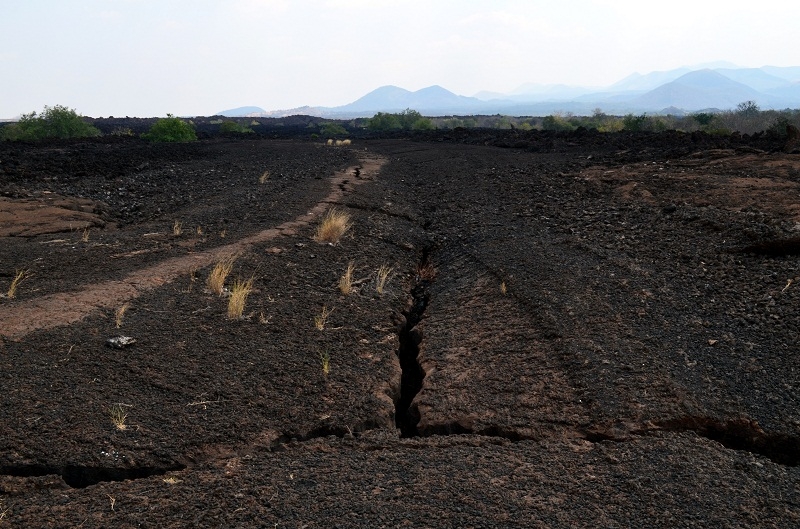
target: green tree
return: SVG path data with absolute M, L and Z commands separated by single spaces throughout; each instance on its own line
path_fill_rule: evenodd
M 93 137 L 100 135 L 100 131 L 83 120 L 82 116 L 78 115 L 75 110 L 59 105 L 51 107 L 45 106 L 40 116 L 35 112 L 24 114 L 16 124 L 9 125 L 0 129 L 0 138 L 10 140 L 40 140 L 48 138 L 70 138 Z
M 749 101 L 742 102 L 738 104 L 736 110 L 737 114 L 746 117 L 753 117 L 757 115 L 760 111 L 760 109 L 756 102 L 751 100 L 747 100 Z
M 646 114 L 642 114 L 638 116 L 632 114 L 628 114 L 623 117 L 623 126 L 624 130 L 629 131 L 640 131 L 644 130 L 647 118 Z
M 402 128 L 402 124 L 397 114 L 379 112 L 367 121 L 367 128 L 374 131 L 385 131 Z
M 436 128 L 431 120 L 422 116 L 417 110 L 407 109 L 399 113 L 386 113 L 380 112 L 368 120 L 367 126 L 370 130 L 379 131 L 384 131 L 400 129 L 407 130 L 428 130 Z
M 182 142 L 195 141 L 197 137 L 193 126 L 185 121 L 173 116 L 172 114 L 168 114 L 166 118 L 161 118 L 152 126 L 148 132 L 142 135 L 143 138 L 155 142 Z

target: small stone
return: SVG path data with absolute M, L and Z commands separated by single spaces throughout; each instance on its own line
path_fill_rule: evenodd
M 125 336 L 116 336 L 106 339 L 106 345 L 113 348 L 122 349 L 136 343 L 136 339 L 131 337 Z

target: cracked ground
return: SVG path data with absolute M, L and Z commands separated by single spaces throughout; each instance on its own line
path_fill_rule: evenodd
M 661 134 L 623 135 L 524 133 L 513 140 L 493 131 L 457 131 L 403 139 L 358 139 L 344 149 L 302 140 L 208 139 L 190 145 L 150 145 L 134 138 L 0 145 L 0 288 L 5 294 L 19 271 L 26 272 L 13 297 L 0 300 L 0 527 L 791 527 L 800 525 L 797 466 L 800 455 L 798 328 L 800 229 L 800 158 L 760 139 Z M 205 282 L 216 262 L 234 257 L 228 288 L 238 279 L 254 279 L 242 318 L 227 317 L 228 296 L 211 293 Z M 334 245 L 312 239 L 323 212 L 333 207 L 350 215 L 352 228 Z M 339 290 L 339 280 L 352 262 L 354 283 L 348 295 Z M 118 350 L 106 344 L 113 336 L 129 336 L 136 344 Z M 380 289 L 379 268 L 392 268 Z

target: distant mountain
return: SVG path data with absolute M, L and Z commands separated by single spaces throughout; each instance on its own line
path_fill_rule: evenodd
M 683 75 L 692 71 L 690 68 L 680 68 L 674 70 L 653 72 L 643 75 L 638 73 L 634 73 L 614 84 L 606 89 L 613 92 L 626 91 L 644 91 L 651 90 L 666 83 L 673 81 Z
M 243 117 L 251 115 L 263 114 L 267 111 L 259 107 L 253 106 L 246 106 L 222 111 L 213 114 L 228 117 Z
M 396 112 L 410 108 L 424 113 L 434 111 L 462 110 L 480 104 L 480 100 L 471 97 L 459 96 L 439 86 L 432 86 L 413 92 L 394 86 L 383 86 L 369 93 L 350 104 L 332 108 L 331 111 L 337 113 L 375 111 Z
M 660 109 L 672 106 L 688 110 L 696 110 L 713 107 L 722 108 L 732 108 L 742 101 L 753 100 L 760 103 L 765 101 L 765 96 L 749 86 L 735 81 L 715 71 L 707 69 L 688 73 L 673 81 L 662 85 L 642 95 L 629 100 L 631 105 L 642 108 L 656 108 Z
M 800 108 L 800 67 L 783 67 L 739 68 L 729 63 L 715 62 L 702 67 L 683 67 L 672 70 L 630 75 L 610 86 L 601 89 L 553 84 L 525 83 L 509 93 L 479 92 L 473 97 L 461 96 L 435 85 L 414 92 L 395 86 L 383 86 L 346 105 L 335 107 L 303 107 L 265 112 L 257 107 L 246 107 L 225 111 L 222 115 L 256 115 L 277 117 L 301 114 L 340 119 L 371 116 L 378 112 L 399 112 L 409 108 L 430 116 L 496 114 L 523 116 L 539 116 L 562 112 L 570 112 L 581 115 L 591 114 L 596 108 L 611 114 L 644 113 L 665 113 L 678 114 L 710 109 L 733 109 L 741 102 L 753 100 L 763 109 Z

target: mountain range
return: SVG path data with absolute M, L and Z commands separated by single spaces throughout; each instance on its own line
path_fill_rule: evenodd
M 631 113 L 668 114 L 677 115 L 700 111 L 715 111 L 735 108 L 741 102 L 754 101 L 763 109 L 800 108 L 800 67 L 782 67 L 740 68 L 725 64 L 719 67 L 695 69 L 685 67 L 672 70 L 631 75 L 608 87 L 595 88 L 527 83 L 509 93 L 480 92 L 471 97 L 458 95 L 437 85 L 412 92 L 396 86 L 383 86 L 372 91 L 351 103 L 336 107 L 301 107 L 292 109 L 265 111 L 258 107 L 244 107 L 216 113 L 229 116 L 278 117 L 301 114 L 340 119 L 371 116 L 378 112 L 397 112 L 410 108 L 429 116 L 495 114 L 522 116 L 539 116 L 562 112 L 570 112 L 577 115 L 587 115 L 599 108 L 605 113 L 618 115 Z

